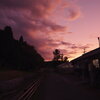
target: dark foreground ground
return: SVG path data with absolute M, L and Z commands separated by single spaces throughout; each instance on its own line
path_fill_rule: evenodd
M 35 94 L 31 99 L 32 100 L 100 100 L 100 89 L 91 87 L 85 82 L 84 82 L 77 77 L 72 75 L 65 75 L 52 71 L 51 71 L 47 73 L 45 77 L 40 86 Z
M 47 69 L 45 70 L 41 70 L 35 74 L 30 75 L 26 74 L 25 73 L 24 79 L 22 78 L 18 78 L 18 80 L 12 80 L 9 84 L 3 85 L 2 83 L 2 86 L 4 86 L 5 91 L 4 91 L 0 93 L 0 100 L 95 100 L 100 100 L 100 87 L 91 87 L 89 83 L 86 81 L 82 81 L 82 78 L 72 73 L 69 73 L 69 70 L 68 73 L 64 73 L 60 70 L 51 69 Z M 27 98 L 25 99 L 25 96 L 22 97 L 24 98 L 21 98 L 22 96 L 27 90 L 27 94 L 31 92 L 31 97 L 27 99 Z M 34 91 L 35 87 L 37 87 L 35 93 Z M 40 81 L 40 82 L 36 80 L 39 79 Z M 11 89 L 11 91 L 13 92 L 9 93 Z M 1 96 L 1 93 L 2 93 L 3 96 Z M 36 84 L 36 85 L 33 84 L 37 83 Z M 7 91 L 9 89 L 8 93 Z M 2 88 L 1 86 L 0 89 Z M 1 85 L 1 81 L 0 83 Z M 7 89 L 5 88 L 9 88 Z M 32 90 L 29 90 L 30 89 Z M 15 91 L 12 91 L 13 90 Z M 4 92 L 4 95 L 3 94 Z M 5 94 L 6 93 L 8 94 Z M 18 99 L 19 98 L 21 99 Z

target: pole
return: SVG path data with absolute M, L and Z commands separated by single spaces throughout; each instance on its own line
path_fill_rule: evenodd
M 99 47 L 100 49 L 100 37 L 98 37 Z M 98 59 L 99 61 L 99 69 L 100 67 L 100 59 Z
M 84 48 L 84 53 L 83 51 L 84 55 L 86 52 L 86 48 Z
M 100 37 L 98 37 L 99 46 L 100 48 Z

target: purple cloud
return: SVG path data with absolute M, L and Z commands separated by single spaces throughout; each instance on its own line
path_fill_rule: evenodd
M 60 7 L 63 1 L 61 0 L 0 0 L 0 28 L 2 28 L 6 26 L 6 25 L 10 25 L 12 28 L 14 32 L 14 37 L 18 39 L 21 35 L 23 35 L 25 40 L 29 42 L 27 43 L 31 43 L 32 46 L 33 44 L 38 51 L 39 52 L 44 55 L 45 59 L 47 57 L 48 53 L 52 54 L 51 52 L 55 49 L 59 47 L 61 45 L 69 45 L 70 48 L 75 48 L 75 47 L 74 43 L 73 46 L 71 43 L 61 42 L 58 41 L 53 39 L 53 34 L 58 33 L 65 33 L 67 30 L 67 26 L 63 26 L 57 23 L 52 21 L 50 18 L 51 15 L 54 14 L 54 10 L 60 5 Z M 70 18 L 74 18 L 77 16 L 76 12 L 78 12 L 74 9 L 68 11 L 65 13 L 69 13 L 70 11 Z M 67 6 L 63 8 L 63 9 L 67 7 L 71 8 L 73 6 L 69 4 L 71 3 L 67 3 L 71 0 L 67 1 L 66 2 Z M 47 59 L 51 57 L 49 55 Z

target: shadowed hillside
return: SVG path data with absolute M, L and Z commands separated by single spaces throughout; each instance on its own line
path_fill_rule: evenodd
M 22 36 L 21 36 L 19 40 L 15 40 L 13 37 L 13 33 L 11 27 L 7 26 L 3 29 L 5 30 L 0 30 L 0 68 L 3 69 L 7 69 L 5 68 L 10 69 L 8 68 L 12 69 L 16 69 L 27 70 L 34 69 L 40 67 L 40 65 L 42 65 L 44 61 L 44 59 L 40 56 L 42 55 L 38 54 L 34 47 L 29 45 L 29 44 L 26 43 L 28 42 L 25 42 Z

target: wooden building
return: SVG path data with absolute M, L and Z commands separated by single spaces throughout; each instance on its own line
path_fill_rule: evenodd
M 97 48 L 93 50 L 84 54 L 79 57 L 72 60 L 71 63 L 75 66 L 73 67 L 80 68 L 84 65 L 88 65 L 91 61 L 92 61 L 95 67 L 98 68 L 99 68 L 100 64 L 100 48 Z M 85 67 L 86 66 L 84 66 L 84 67 Z
M 88 79 L 92 82 L 89 82 L 93 85 L 96 80 L 96 79 L 100 79 L 100 48 L 97 48 L 93 50 L 84 54 L 77 58 L 72 60 L 71 62 L 73 65 L 75 69 L 77 69 L 80 74 L 80 77 L 81 75 L 83 80 L 86 79 L 84 80 Z

